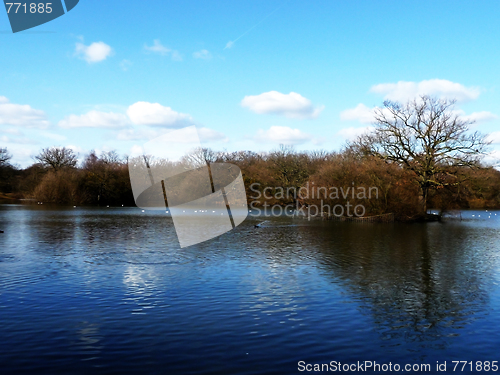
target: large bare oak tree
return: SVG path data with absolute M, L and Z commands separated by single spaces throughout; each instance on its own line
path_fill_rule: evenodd
M 448 177 L 457 173 L 460 167 L 477 167 L 489 144 L 486 140 L 485 135 L 469 130 L 474 121 L 461 116 L 454 108 L 455 100 L 441 99 L 428 96 L 422 96 L 409 101 L 405 104 L 391 101 L 385 101 L 382 107 L 375 109 L 375 130 L 359 137 L 351 146 L 364 154 L 377 156 L 389 162 L 397 163 L 408 170 L 412 171 L 420 188 L 423 214 L 427 213 L 427 203 L 430 190 L 441 187 L 452 183 Z
M 71 149 L 63 147 L 62 148 L 56 147 L 50 147 L 42 150 L 35 158 L 37 160 L 44 166 L 52 167 L 55 172 L 63 168 L 75 167 L 78 161 L 77 157 Z

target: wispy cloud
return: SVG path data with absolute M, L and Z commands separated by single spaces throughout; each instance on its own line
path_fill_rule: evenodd
M 181 54 L 177 50 L 173 50 L 171 54 L 171 59 L 174 61 L 183 61 L 183 58 Z
M 207 50 L 205 49 L 203 49 L 199 51 L 193 53 L 193 57 L 197 59 L 201 59 L 208 60 L 212 58 L 212 54 Z
M 170 49 L 166 47 L 157 39 L 155 39 L 152 46 L 145 45 L 144 48 L 147 51 L 155 53 L 162 55 L 166 55 L 171 52 L 171 49 Z
M 128 71 L 129 69 L 133 64 L 130 60 L 125 59 L 120 62 L 120 68 L 124 71 Z
M 145 45 L 144 48 L 147 52 L 155 53 L 161 55 L 165 56 L 169 55 L 173 61 L 182 61 L 183 59 L 181 54 L 177 50 L 173 50 L 163 45 L 159 39 L 155 39 L 152 46 Z
M 269 17 L 281 8 L 281 7 L 285 4 L 281 5 L 268 14 L 258 22 L 251 27 L 233 41 L 229 41 L 226 45 L 224 49 L 229 49 L 233 47 L 236 42 L 237 41 L 246 35 L 263 22 Z

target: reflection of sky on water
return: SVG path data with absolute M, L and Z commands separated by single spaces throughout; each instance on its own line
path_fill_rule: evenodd
M 17 373 L 44 367 L 47 358 L 56 358 L 51 363 L 62 367 L 78 361 L 83 374 L 105 365 L 124 373 L 143 370 L 151 372 L 168 367 L 180 373 L 205 373 L 207 368 L 222 373 L 227 363 L 235 363 L 234 372 L 264 372 L 266 365 L 273 364 L 292 373 L 297 356 L 311 361 L 354 360 L 368 356 L 380 362 L 425 361 L 444 359 L 492 359 L 500 343 L 500 331 L 491 328 L 500 326 L 500 225 L 493 225 L 493 220 L 474 220 L 471 213 L 464 214 L 464 220 L 425 225 L 336 223 L 285 218 L 249 219 L 236 229 L 216 239 L 180 250 L 171 219 L 159 213 L 146 214 L 138 210 L 77 209 L 73 210 L 17 209 L 0 207 L 0 224 L 5 231 L 0 240 L 0 360 L 8 359 Z M 254 228 L 254 223 L 270 220 L 263 228 Z
M 147 310 L 153 308 L 158 305 L 158 290 L 155 284 L 155 281 L 158 276 L 155 274 L 155 270 L 153 266 L 138 265 L 128 265 L 125 270 L 123 280 L 127 290 L 124 297 L 124 303 L 130 306 L 132 314 L 146 314 Z
M 85 357 L 81 360 L 89 361 L 93 360 L 98 359 L 100 353 L 103 348 L 101 341 L 103 337 L 97 324 L 86 321 L 81 321 L 75 328 L 78 341 L 72 343 L 72 346 L 78 354 Z
M 261 269 L 253 269 L 253 272 L 246 273 L 241 279 L 240 283 L 245 286 L 244 293 L 245 296 L 240 303 L 240 308 L 242 312 L 252 315 L 256 321 L 261 320 L 263 315 L 274 315 L 279 316 L 279 323 L 283 324 L 287 321 L 299 324 L 303 319 L 299 316 L 299 311 L 307 309 L 307 306 L 303 305 L 299 302 L 305 298 L 304 290 L 294 275 L 284 275 L 279 264 L 268 264 L 268 267 L 263 273 Z M 262 333 L 256 328 L 260 324 L 255 323 L 256 327 L 252 332 L 256 334 Z

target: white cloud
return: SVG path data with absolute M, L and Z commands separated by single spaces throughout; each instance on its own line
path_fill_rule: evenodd
M 37 110 L 28 105 L 25 105 L 10 103 L 6 97 L 0 95 L 0 125 L 8 125 L 21 126 L 29 128 L 45 128 L 49 126 L 49 122 L 46 118 L 45 112 L 41 110 Z
M 94 63 L 99 62 L 104 60 L 113 54 L 112 48 L 104 42 L 100 41 L 101 42 L 95 42 L 87 46 L 80 42 L 76 43 L 75 54 L 89 63 Z
M 324 106 L 322 106 L 315 108 L 314 107 L 310 100 L 293 91 L 288 94 L 283 94 L 276 91 L 271 91 L 254 96 L 245 96 L 241 103 L 242 106 L 248 108 L 252 111 L 259 114 L 274 114 L 283 115 L 290 118 L 316 118 L 324 108 Z
M 368 133 L 374 130 L 375 128 L 371 126 L 364 126 L 366 127 L 362 127 L 358 128 L 352 127 L 341 129 L 338 133 L 338 135 L 348 140 L 353 140 L 357 138 L 359 136 L 363 134 Z
M 354 108 L 348 109 L 341 112 L 340 116 L 342 120 L 352 121 L 353 120 L 357 120 L 362 123 L 372 123 L 374 120 L 374 108 L 370 108 L 365 105 L 361 103 Z
M 155 53 L 166 56 L 166 55 L 170 55 L 172 60 L 175 61 L 182 61 L 182 56 L 177 50 L 173 50 L 163 45 L 159 39 L 155 39 L 152 46 L 144 45 L 144 49 L 149 52 Z
M 201 59 L 208 60 L 212 58 L 212 54 L 207 50 L 205 49 L 203 49 L 199 51 L 193 53 L 193 57 L 197 59 Z
M 424 95 L 436 96 L 440 98 L 455 99 L 460 102 L 476 99 L 480 95 L 480 90 L 475 87 L 466 87 L 461 84 L 441 79 L 432 79 L 418 82 L 404 81 L 400 81 L 396 83 L 384 83 L 372 86 L 370 90 L 372 92 L 384 95 L 384 99 L 394 101 L 405 102 L 411 99 Z
M 129 122 L 128 118 L 124 114 L 120 114 L 109 112 L 102 112 L 94 110 L 82 115 L 71 115 L 60 121 L 58 125 L 63 128 L 118 128 L 122 127 L 127 126 Z
M 158 126 L 172 128 L 177 128 L 191 124 L 193 120 L 190 115 L 177 112 L 168 107 L 163 106 L 158 103 L 140 102 L 136 102 L 127 109 L 127 114 L 132 122 L 137 125 L 143 125 Z
M 311 140 L 312 136 L 297 129 L 293 129 L 289 127 L 277 126 L 272 126 L 267 130 L 259 129 L 255 138 L 258 142 L 275 143 L 291 145 L 301 144 Z

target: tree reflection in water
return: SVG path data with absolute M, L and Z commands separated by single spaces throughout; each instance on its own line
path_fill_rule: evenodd
M 321 263 L 331 278 L 340 283 L 360 302 L 363 309 L 371 315 L 382 340 L 387 340 L 389 345 L 398 344 L 402 341 L 426 348 L 445 348 L 449 338 L 460 335 L 460 329 L 486 313 L 489 300 L 488 289 L 493 268 L 499 263 L 494 246 L 488 246 L 493 240 L 491 233 L 482 237 L 475 229 L 450 223 L 444 224 L 434 223 L 430 224 L 396 225 L 377 224 L 373 225 L 340 223 L 327 228 L 323 227 L 322 242 L 317 248 L 321 254 Z M 309 229 L 302 231 L 302 236 L 307 238 L 312 233 Z M 317 245 L 319 236 L 313 234 L 310 241 Z

